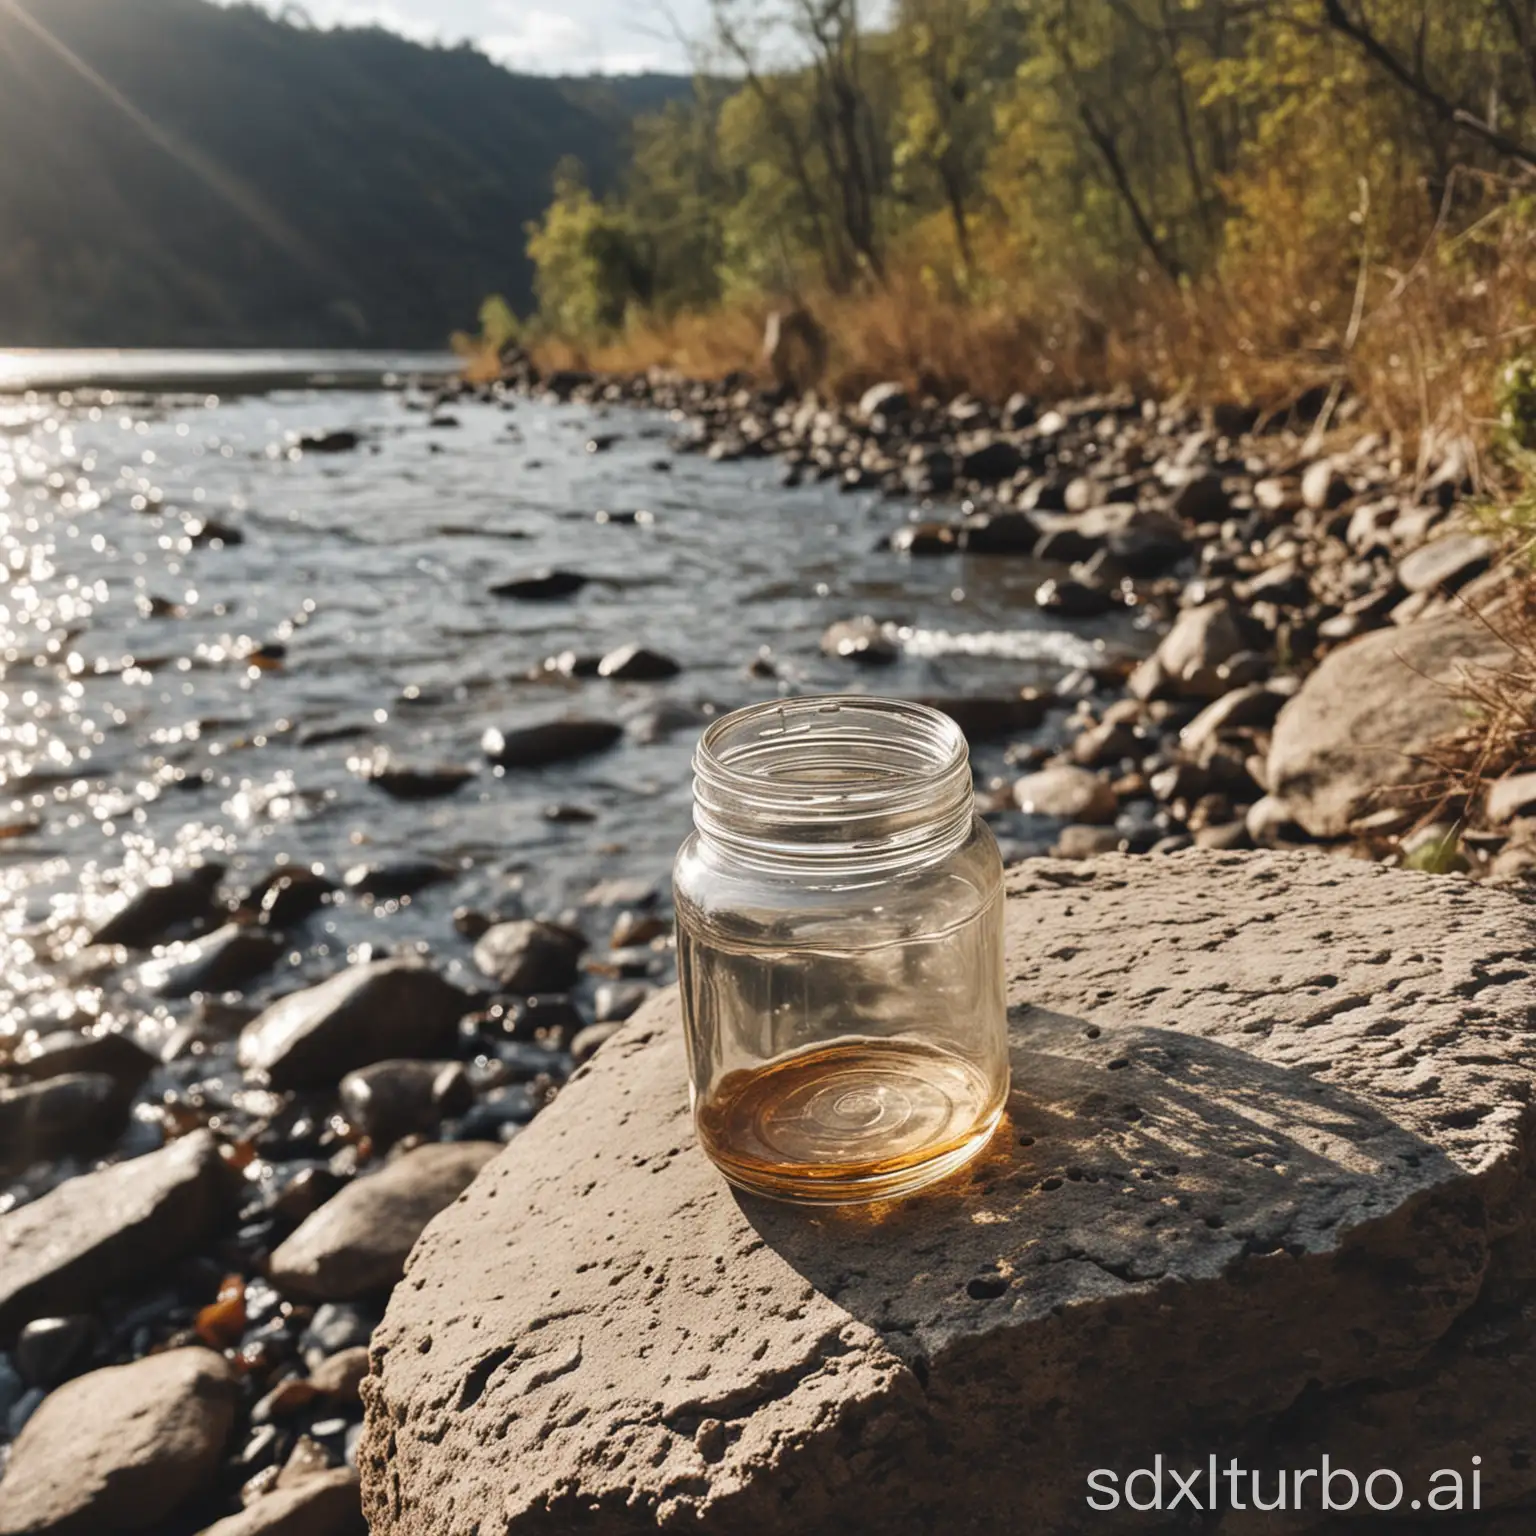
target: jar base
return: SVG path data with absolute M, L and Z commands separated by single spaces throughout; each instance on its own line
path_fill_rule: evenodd
M 899 1038 L 847 1038 L 725 1076 L 698 1109 L 696 1122 L 703 1149 L 735 1187 L 779 1200 L 818 1205 L 864 1203 L 907 1195 L 952 1173 L 972 1159 L 989 1140 L 1001 1116 L 1007 1089 L 968 1060 L 920 1041 Z

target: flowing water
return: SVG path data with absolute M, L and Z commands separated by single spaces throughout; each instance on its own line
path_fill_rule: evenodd
M 179 358 L 135 360 L 0 356 L 0 389 L 32 382 L 54 393 L 0 395 L 0 775 L 0 887 L 9 1031 L 78 1006 L 84 987 L 68 935 L 151 868 L 196 855 L 229 864 L 235 888 L 285 860 L 338 873 L 357 863 L 428 857 L 452 866 L 452 877 L 405 900 L 328 906 L 267 986 L 325 973 L 362 946 L 429 948 L 452 973 L 470 966 L 449 914 L 462 904 L 505 908 L 514 887 L 527 911 L 560 911 L 597 880 L 631 876 L 660 883 L 689 822 L 689 754 L 708 715 L 788 690 L 963 694 L 1047 684 L 1132 635 L 1129 617 L 1063 631 L 1034 610 L 1030 596 L 1044 573 L 1027 559 L 906 560 L 876 547 L 907 509 L 827 485 L 781 490 L 775 463 L 719 464 L 670 451 L 679 424 L 657 413 L 530 401 L 456 401 L 436 412 L 421 390 L 359 387 L 422 360 L 319 358 Z M 572 765 L 498 774 L 480 754 L 480 735 L 575 712 L 625 724 L 618 747 Z M 447 799 L 393 801 L 355 770 L 378 747 L 409 760 L 474 766 L 477 774 Z M 903 623 L 903 657 L 872 673 L 818 652 L 825 625 L 864 612 Z M 681 673 L 662 683 L 574 679 L 542 664 L 565 650 L 595 656 L 634 641 L 676 659 Z M 591 579 L 574 598 L 521 603 L 490 595 L 492 585 L 543 567 L 575 569 Z M 343 430 L 361 435 L 351 452 L 300 452 L 299 434 Z M 778 676 L 750 677 L 745 668 L 766 647 Z M 130 388 L 147 374 L 157 393 Z

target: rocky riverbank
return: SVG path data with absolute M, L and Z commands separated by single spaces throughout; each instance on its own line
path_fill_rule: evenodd
M 716 710 L 784 689 L 917 692 L 952 712 L 974 741 L 980 803 L 1012 857 L 1294 845 L 1506 879 L 1536 863 L 1536 780 L 1508 777 L 1483 801 L 1446 800 L 1440 743 L 1467 723 L 1467 684 L 1510 661 L 1507 647 L 1474 615 L 1507 594 L 1494 545 L 1457 515 L 1470 486 L 1456 461 L 1417 477 L 1380 438 L 1308 447 L 1307 424 L 1110 398 L 1052 404 L 921 400 L 888 384 L 846 408 L 760 394 L 747 385 L 558 377 L 417 398 L 399 434 L 318 425 L 252 462 L 315 472 L 315 495 L 369 497 L 378 454 L 411 453 L 392 481 L 516 454 L 531 481 L 557 427 L 577 426 L 576 458 L 653 476 L 648 496 L 576 511 L 581 530 L 547 563 L 504 559 L 530 533 L 480 501 L 403 546 L 416 566 L 468 545 L 442 601 L 491 604 L 482 651 L 437 655 L 452 635 L 419 592 L 397 587 L 364 534 L 349 526 L 338 568 L 382 584 L 389 627 L 347 642 L 356 653 L 401 646 L 414 670 L 378 710 L 324 678 L 356 600 L 353 589 L 288 591 L 295 622 L 188 645 L 186 677 L 241 675 L 238 731 L 204 714 L 197 729 L 111 696 L 142 756 L 20 762 L 12 723 L 10 869 L 81 882 L 77 856 L 31 845 L 68 836 L 72 794 L 107 828 L 211 795 L 240 837 L 138 846 L 90 892 L 37 912 L 21 887 L 8 931 L 17 985 L 0 1049 L 0 1492 L 0 1535 L 119 1527 L 165 1533 L 354 1530 L 363 1351 L 417 1234 L 672 972 L 665 880 L 631 873 L 622 850 L 681 837 L 688 740 Z M 782 462 L 783 501 L 835 484 L 859 511 L 824 552 L 767 497 L 712 521 L 779 621 L 770 641 L 697 575 L 698 545 L 654 557 L 638 542 L 686 514 L 655 491 L 699 464 L 745 465 L 693 493 L 722 501 L 768 459 Z M 136 479 L 89 506 L 87 452 L 39 462 L 35 483 L 106 540 L 157 518 L 184 589 L 198 560 L 198 590 L 239 582 L 238 552 L 267 541 L 282 586 L 285 525 L 232 504 L 183 509 Z M 180 665 L 144 654 L 73 667 L 65 641 L 39 658 L 12 646 L 6 683 L 115 688 Z M 195 626 L 208 597 L 140 591 L 142 625 Z M 291 742 L 292 768 L 230 783 L 226 762 Z M 949 633 L 913 615 L 919 595 L 977 619 Z M 340 782 L 363 796 L 349 835 L 325 818 Z M 669 585 L 613 618 L 589 602 L 648 583 Z M 828 616 L 838 562 L 861 571 L 844 614 Z M 616 406 L 669 411 L 672 452 L 645 426 Z M 657 639 L 660 617 L 698 627 L 695 650 Z M 560 859 L 585 885 L 540 887 L 541 863 Z M 509 869 L 506 828 L 538 826 Z M 566 848 L 596 822 L 585 864 Z
M 1305 397 L 1274 417 L 1233 405 L 1201 408 L 1108 396 L 1043 405 L 1019 394 L 1000 407 L 965 396 L 941 402 L 886 382 L 845 406 L 758 392 L 739 379 L 712 385 L 661 378 L 602 380 L 567 372 L 540 379 L 525 368 L 517 382 L 567 398 L 639 401 L 669 409 L 680 424 L 677 446 L 723 461 L 778 456 L 785 485 L 829 480 L 848 492 L 875 490 L 909 510 L 894 519 L 885 545 L 904 561 L 953 561 L 960 581 L 976 561 L 1028 559 L 1053 567 L 1033 593 L 1038 610 L 1075 620 L 1133 609 L 1162 634 L 1154 654 L 1135 663 L 1122 655 L 1067 674 L 1047 697 L 1025 689 L 1025 704 L 1058 723 L 1060 732 L 1009 752 L 1022 777 L 995 776 L 986 787 L 994 813 L 1008 804 L 1064 822 L 1050 851 L 1062 856 L 1306 844 L 1490 878 L 1522 878 L 1536 856 L 1536 777 L 1508 774 L 1486 795 L 1462 772 L 1492 680 L 1520 673 L 1528 585 L 1471 509 L 1475 491 L 1461 445 L 1426 465 L 1410 464 L 1385 436 L 1341 427 L 1320 440 L 1314 429 L 1322 397 Z M 875 674 L 899 655 L 900 626 L 858 614 L 827 629 L 822 650 Z

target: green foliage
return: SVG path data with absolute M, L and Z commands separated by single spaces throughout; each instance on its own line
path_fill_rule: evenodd
M 528 252 L 536 267 L 535 288 L 541 316 L 562 335 L 596 336 L 620 326 L 631 304 L 647 302 L 651 289 L 650 273 L 631 217 L 623 207 L 597 199 L 587 186 L 578 163 L 567 160 L 557 169 L 555 199 L 540 222 L 529 227 Z
M 1536 451 L 1536 358 L 1526 354 L 1509 363 L 1500 374 L 1497 393 L 1498 424 L 1501 436 L 1506 446 L 1520 454 L 1528 455 Z
M 629 175 L 598 211 L 571 203 L 557 222 L 597 221 L 621 237 L 648 284 L 586 259 L 583 300 L 553 278 L 546 318 L 562 328 L 585 317 L 606 328 L 644 308 L 662 317 L 732 299 L 879 286 L 898 268 L 946 297 L 1093 313 L 1113 310 L 1150 278 L 1246 300 L 1272 348 L 1336 356 L 1353 343 L 1361 271 L 1384 272 L 1389 286 L 1411 269 L 1432 234 L 1466 230 L 1507 198 L 1536 155 L 1536 0 L 900 0 L 884 32 L 861 34 L 854 0 L 713 0 L 718 49 L 731 70 L 641 123 Z
M 1431 827 L 1424 830 L 1426 834 L 1415 840 L 1412 847 L 1402 858 L 1402 867 L 1420 872 L 1440 875 L 1467 872 L 1470 865 L 1462 849 L 1459 829 L 1454 827 Z

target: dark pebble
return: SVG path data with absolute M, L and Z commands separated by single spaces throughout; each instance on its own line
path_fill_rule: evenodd
M 232 923 L 203 938 L 179 944 L 141 967 L 140 975 L 144 984 L 164 999 L 182 999 L 197 993 L 220 993 L 239 989 L 268 971 L 284 953 L 284 944 L 265 928 Z
M 1118 605 L 1112 593 L 1102 586 L 1070 578 L 1049 578 L 1036 589 L 1035 602 L 1040 609 L 1069 618 L 1088 618 L 1100 616 Z
M 176 928 L 208 921 L 215 913 L 215 894 L 226 869 L 220 864 L 208 863 L 180 872 L 164 870 L 151 877 L 151 882 L 131 895 L 120 910 L 96 929 L 89 941 L 94 944 L 120 944 L 130 948 L 146 948 L 166 940 Z
M 659 681 L 677 676 L 682 670 L 681 665 L 671 658 L 642 646 L 631 644 L 611 652 L 602 658 L 597 670 L 600 676 L 620 681 Z
M 569 570 L 549 569 L 506 581 L 489 588 L 492 596 L 528 601 L 545 601 L 556 600 L 575 595 L 588 583 L 588 577 Z
M 32 1386 L 53 1387 L 79 1372 L 88 1362 L 95 1335 L 95 1320 L 86 1314 L 38 1319 L 26 1325 L 17 1338 L 14 1350 L 15 1364 L 25 1382 Z
M 317 1307 L 300 1340 L 300 1347 L 307 1367 L 312 1371 L 328 1357 L 348 1348 L 368 1345 L 376 1322 L 372 1315 L 353 1305 L 342 1303 L 325 1303 Z
M 128 1100 L 113 1077 L 98 1073 L 71 1073 L 0 1091 L 0 1172 L 18 1172 L 36 1162 L 69 1154 L 83 1155 L 103 1149 L 124 1125 Z
M 331 454 L 352 451 L 359 446 L 361 439 L 357 431 L 342 429 L 340 430 L 311 432 L 300 435 L 296 444 L 304 453 Z
M 338 888 L 335 882 L 307 866 L 284 866 L 275 870 L 255 886 L 242 903 L 243 909 L 255 911 L 263 922 L 278 929 L 302 922 L 328 904 Z
M 82 1034 L 67 1030 L 53 1032 L 25 1043 L 15 1052 L 10 1069 L 17 1075 L 36 1081 L 77 1073 L 103 1074 L 116 1082 L 121 1090 L 131 1095 L 145 1079 L 156 1064 L 157 1059 L 121 1030 L 98 1034 Z
M 570 761 L 609 750 L 623 738 L 623 726 L 613 722 L 581 718 L 567 718 L 504 732 L 494 728 L 487 730 L 482 739 L 482 749 L 492 762 L 503 768 L 537 768 Z

